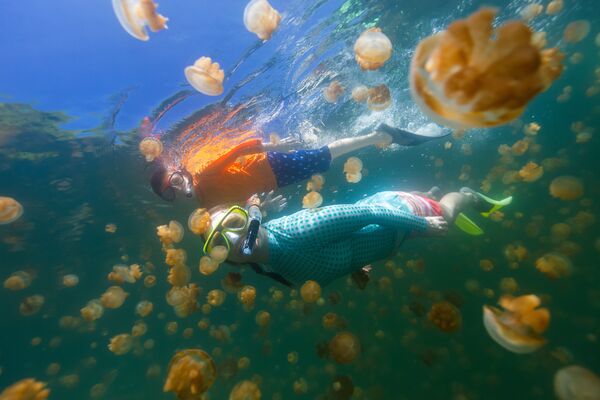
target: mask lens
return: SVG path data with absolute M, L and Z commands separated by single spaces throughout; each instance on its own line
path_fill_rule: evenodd
M 222 224 L 223 228 L 228 229 L 242 229 L 246 226 L 247 220 L 245 216 L 240 213 L 232 212 L 223 220 Z
M 169 180 L 169 184 L 173 186 L 178 187 L 182 186 L 184 182 L 184 179 L 182 175 L 178 173 L 173 173 Z
M 224 246 L 229 249 L 228 243 L 225 237 L 221 232 L 217 231 L 218 232 L 215 232 L 210 242 L 208 247 L 210 251 L 211 250 L 217 246 Z

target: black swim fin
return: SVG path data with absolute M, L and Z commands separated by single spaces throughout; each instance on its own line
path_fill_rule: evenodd
M 446 133 L 442 135 L 432 136 L 427 136 L 409 132 L 401 129 L 392 127 L 382 122 L 375 130 L 384 132 L 389 134 L 392 138 L 392 143 L 398 144 L 402 146 L 414 146 L 433 140 L 442 138 L 447 136 L 451 134 L 451 132 Z

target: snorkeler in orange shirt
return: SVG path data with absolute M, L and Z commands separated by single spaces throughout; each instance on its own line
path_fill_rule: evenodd
M 445 136 L 423 136 L 381 124 L 371 134 L 337 140 L 319 149 L 309 150 L 290 150 L 299 143 L 286 138 L 279 143 L 264 143 L 258 139 L 251 139 L 236 146 L 207 166 L 201 169 L 193 163 L 176 168 L 161 166 L 152 174 L 151 183 L 153 191 L 166 201 L 173 201 L 178 191 L 184 193 L 186 197 L 191 197 L 195 194 L 202 207 L 209 209 L 218 205 L 243 201 L 255 193 L 268 192 L 310 178 L 313 174 L 327 171 L 333 159 L 359 149 L 373 145 L 395 143 L 405 146 L 414 146 L 427 141 Z M 285 206 L 285 200 L 279 196 L 273 200 L 273 206 L 277 211 Z

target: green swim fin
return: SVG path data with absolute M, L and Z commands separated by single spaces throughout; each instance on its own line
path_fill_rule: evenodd
M 478 195 L 484 200 L 488 203 L 492 205 L 492 208 L 487 212 L 482 212 L 481 215 L 485 217 L 489 217 L 490 214 L 494 212 L 499 210 L 505 206 L 511 204 L 513 197 L 511 196 L 501 200 L 495 200 L 488 197 L 482 194 L 477 192 L 477 196 Z
M 454 222 L 456 226 L 465 232 L 470 235 L 477 236 L 481 235 L 485 232 L 474 222 L 463 213 L 459 213 Z

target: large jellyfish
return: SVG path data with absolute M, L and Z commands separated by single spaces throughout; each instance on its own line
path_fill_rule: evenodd
M 317 301 L 321 296 L 321 287 L 316 281 L 308 280 L 301 286 L 300 291 L 301 296 L 303 300 L 307 303 L 313 303 Z
M 436 122 L 457 129 L 498 126 L 513 120 L 520 116 L 531 99 L 549 87 L 562 71 L 561 61 L 564 57 L 556 48 L 540 49 L 532 43 L 532 33 L 525 23 L 518 21 L 510 21 L 494 29 L 492 25 L 496 10 L 491 8 L 482 8 L 467 18 L 453 22 L 447 30 L 426 38 L 419 43 L 412 60 L 410 71 L 410 85 L 413 98 L 423 112 Z
M 30 286 L 32 279 L 32 275 L 24 271 L 16 271 L 9 277 L 4 281 L 4 288 L 14 291 L 22 290 Z
M 279 12 L 273 8 L 267 0 L 251 0 L 245 8 L 244 12 L 243 21 L 248 31 L 254 33 L 262 40 L 267 40 L 271 38 L 272 34 L 277 28 L 281 19 Z
M 206 209 L 202 208 L 198 208 L 191 213 L 188 219 L 188 227 L 190 231 L 197 235 L 202 235 L 208 231 L 211 222 L 210 213 L 208 213 Z
M 0 393 L 0 400 L 44 400 L 48 398 L 50 392 L 45 383 L 37 381 L 31 378 L 23 379 L 11 385 Z
M 196 60 L 194 64 L 185 68 L 184 72 L 187 80 L 197 91 L 210 96 L 217 96 L 223 93 L 223 88 L 224 72 L 217 61 L 213 63 L 211 58 L 203 56 Z
M 249 380 L 244 380 L 235 385 L 231 391 L 229 396 L 229 400 L 260 400 L 262 395 L 260 390 L 257 384 Z
M 198 400 L 202 399 L 202 394 L 208 390 L 213 384 L 216 378 L 216 365 L 213 359 L 204 351 L 197 349 L 187 349 L 179 352 L 171 359 L 168 369 L 168 374 L 163 389 L 166 392 L 174 392 L 178 399 L 187 400 Z
M 361 69 L 366 70 L 375 70 L 381 67 L 391 57 L 392 49 L 392 44 L 389 38 L 378 28 L 370 28 L 362 33 L 356 41 L 354 46 L 355 58 Z
M 483 317 L 484 325 L 491 338 L 504 348 L 515 353 L 530 353 L 535 351 L 545 344 L 546 340 L 540 335 L 547 329 L 550 319 L 550 312 L 544 308 L 538 308 L 541 303 L 540 299 L 536 296 L 531 294 L 517 297 L 507 296 L 501 296 L 499 303 L 503 310 L 489 306 L 483 306 Z
M 537 269 L 549 278 L 554 279 L 558 279 L 570 276 L 573 268 L 571 261 L 568 257 L 560 253 L 547 253 L 536 260 L 535 265 Z
M 169 19 L 156 12 L 158 5 L 151 0 L 112 0 L 113 9 L 122 27 L 132 36 L 140 40 L 146 41 L 150 38 L 144 26 L 149 26 L 151 31 L 156 32 L 167 28 L 166 23 Z
M 581 366 L 575 365 L 564 367 L 557 371 L 554 377 L 554 391 L 559 400 L 600 400 L 600 377 L 593 372 Z
M 8 224 L 14 222 L 22 216 L 23 212 L 23 208 L 21 204 L 13 198 L 0 196 L 0 225 Z
M 151 162 L 158 158 L 162 154 L 163 150 L 163 146 L 162 142 L 158 139 L 153 137 L 147 137 L 140 141 L 139 148 L 140 152 L 145 158 L 147 162 Z
M 337 334 L 329 343 L 329 353 L 336 362 L 340 364 L 349 364 L 360 354 L 361 346 L 357 337 L 354 334 L 344 331 Z
M 116 286 L 111 286 L 101 295 L 100 302 L 105 308 L 116 309 L 122 306 L 122 305 L 129 294 L 120 287 Z
M 583 186 L 580 179 L 570 176 L 560 176 L 552 180 L 549 187 L 549 191 L 552 196 L 559 199 L 566 201 L 570 201 L 575 200 L 579 198 L 583 195 L 584 191 Z

